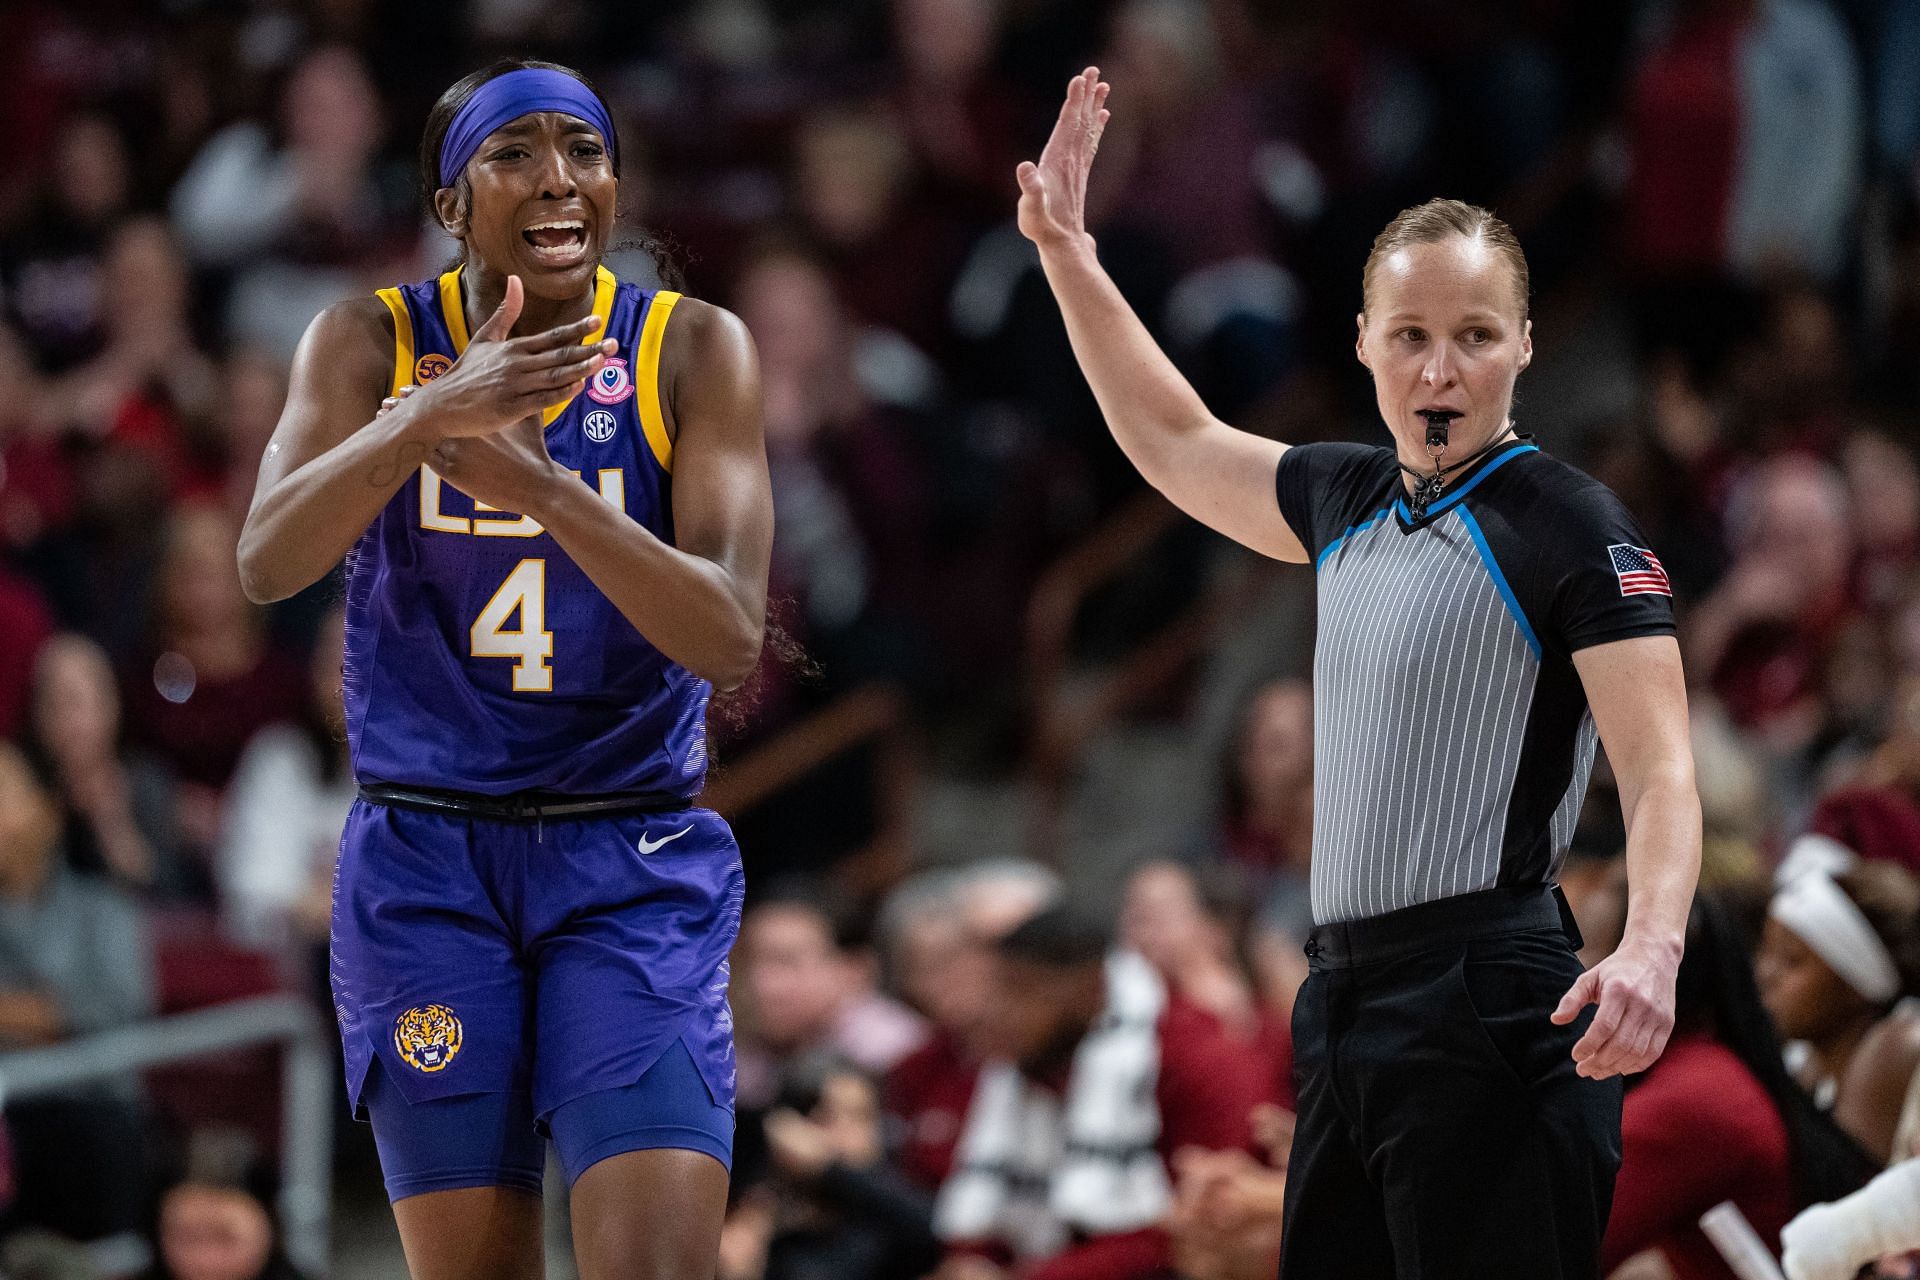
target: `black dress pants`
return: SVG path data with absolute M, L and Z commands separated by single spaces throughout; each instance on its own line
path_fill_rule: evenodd
M 1295 1003 L 1293 1030 L 1299 1109 L 1288 1174 L 1281 1272 L 1282 1280 L 1594 1280 L 1620 1158 L 1621 1081 L 1580 1078 L 1569 1053 L 1593 1017 L 1591 1006 L 1569 1027 L 1554 1026 L 1548 1016 L 1581 972 L 1569 920 L 1550 891 L 1498 889 L 1422 904 L 1372 919 L 1315 929 L 1308 947 L 1310 974 Z

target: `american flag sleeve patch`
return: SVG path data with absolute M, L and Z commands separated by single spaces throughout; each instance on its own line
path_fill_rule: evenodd
M 1642 594 L 1656 594 L 1671 597 L 1672 591 L 1668 577 L 1659 559 L 1650 549 L 1624 544 L 1615 544 L 1608 547 L 1608 553 L 1623 596 Z

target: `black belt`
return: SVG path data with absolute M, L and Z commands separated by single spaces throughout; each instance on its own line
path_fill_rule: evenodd
M 691 807 L 689 799 L 668 793 L 636 792 L 578 795 L 536 791 L 491 795 L 441 789 L 380 783 L 360 784 L 359 797 L 371 803 L 412 810 L 507 822 L 534 822 L 565 818 L 679 811 Z
M 1581 935 L 1558 885 L 1491 889 L 1421 903 L 1373 917 L 1313 927 L 1305 951 L 1315 967 L 1345 967 L 1399 958 L 1429 948 L 1462 943 L 1473 939 L 1519 932 L 1552 929 L 1561 931 L 1576 950 L 1582 945 Z

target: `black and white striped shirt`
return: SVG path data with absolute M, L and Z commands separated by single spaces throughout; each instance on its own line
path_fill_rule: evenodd
M 1619 501 L 1604 485 L 1518 439 L 1457 474 L 1421 520 L 1413 522 L 1393 450 L 1351 444 L 1312 444 L 1287 450 L 1276 474 L 1280 508 L 1315 564 L 1319 605 L 1315 666 L 1315 798 L 1311 890 L 1315 923 L 1346 921 L 1484 888 L 1552 883 L 1566 851 L 1591 773 L 1597 734 L 1571 656 L 1578 649 L 1625 638 L 1674 633 L 1670 596 L 1624 589 L 1609 547 L 1648 545 Z

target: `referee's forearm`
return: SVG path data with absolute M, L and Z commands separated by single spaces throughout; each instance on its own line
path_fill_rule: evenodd
M 1690 770 L 1681 770 L 1650 783 L 1626 806 L 1627 844 L 1628 910 L 1623 941 L 1672 947 L 1677 951 L 1684 939 L 1687 920 L 1699 874 L 1701 855 L 1701 809 Z

